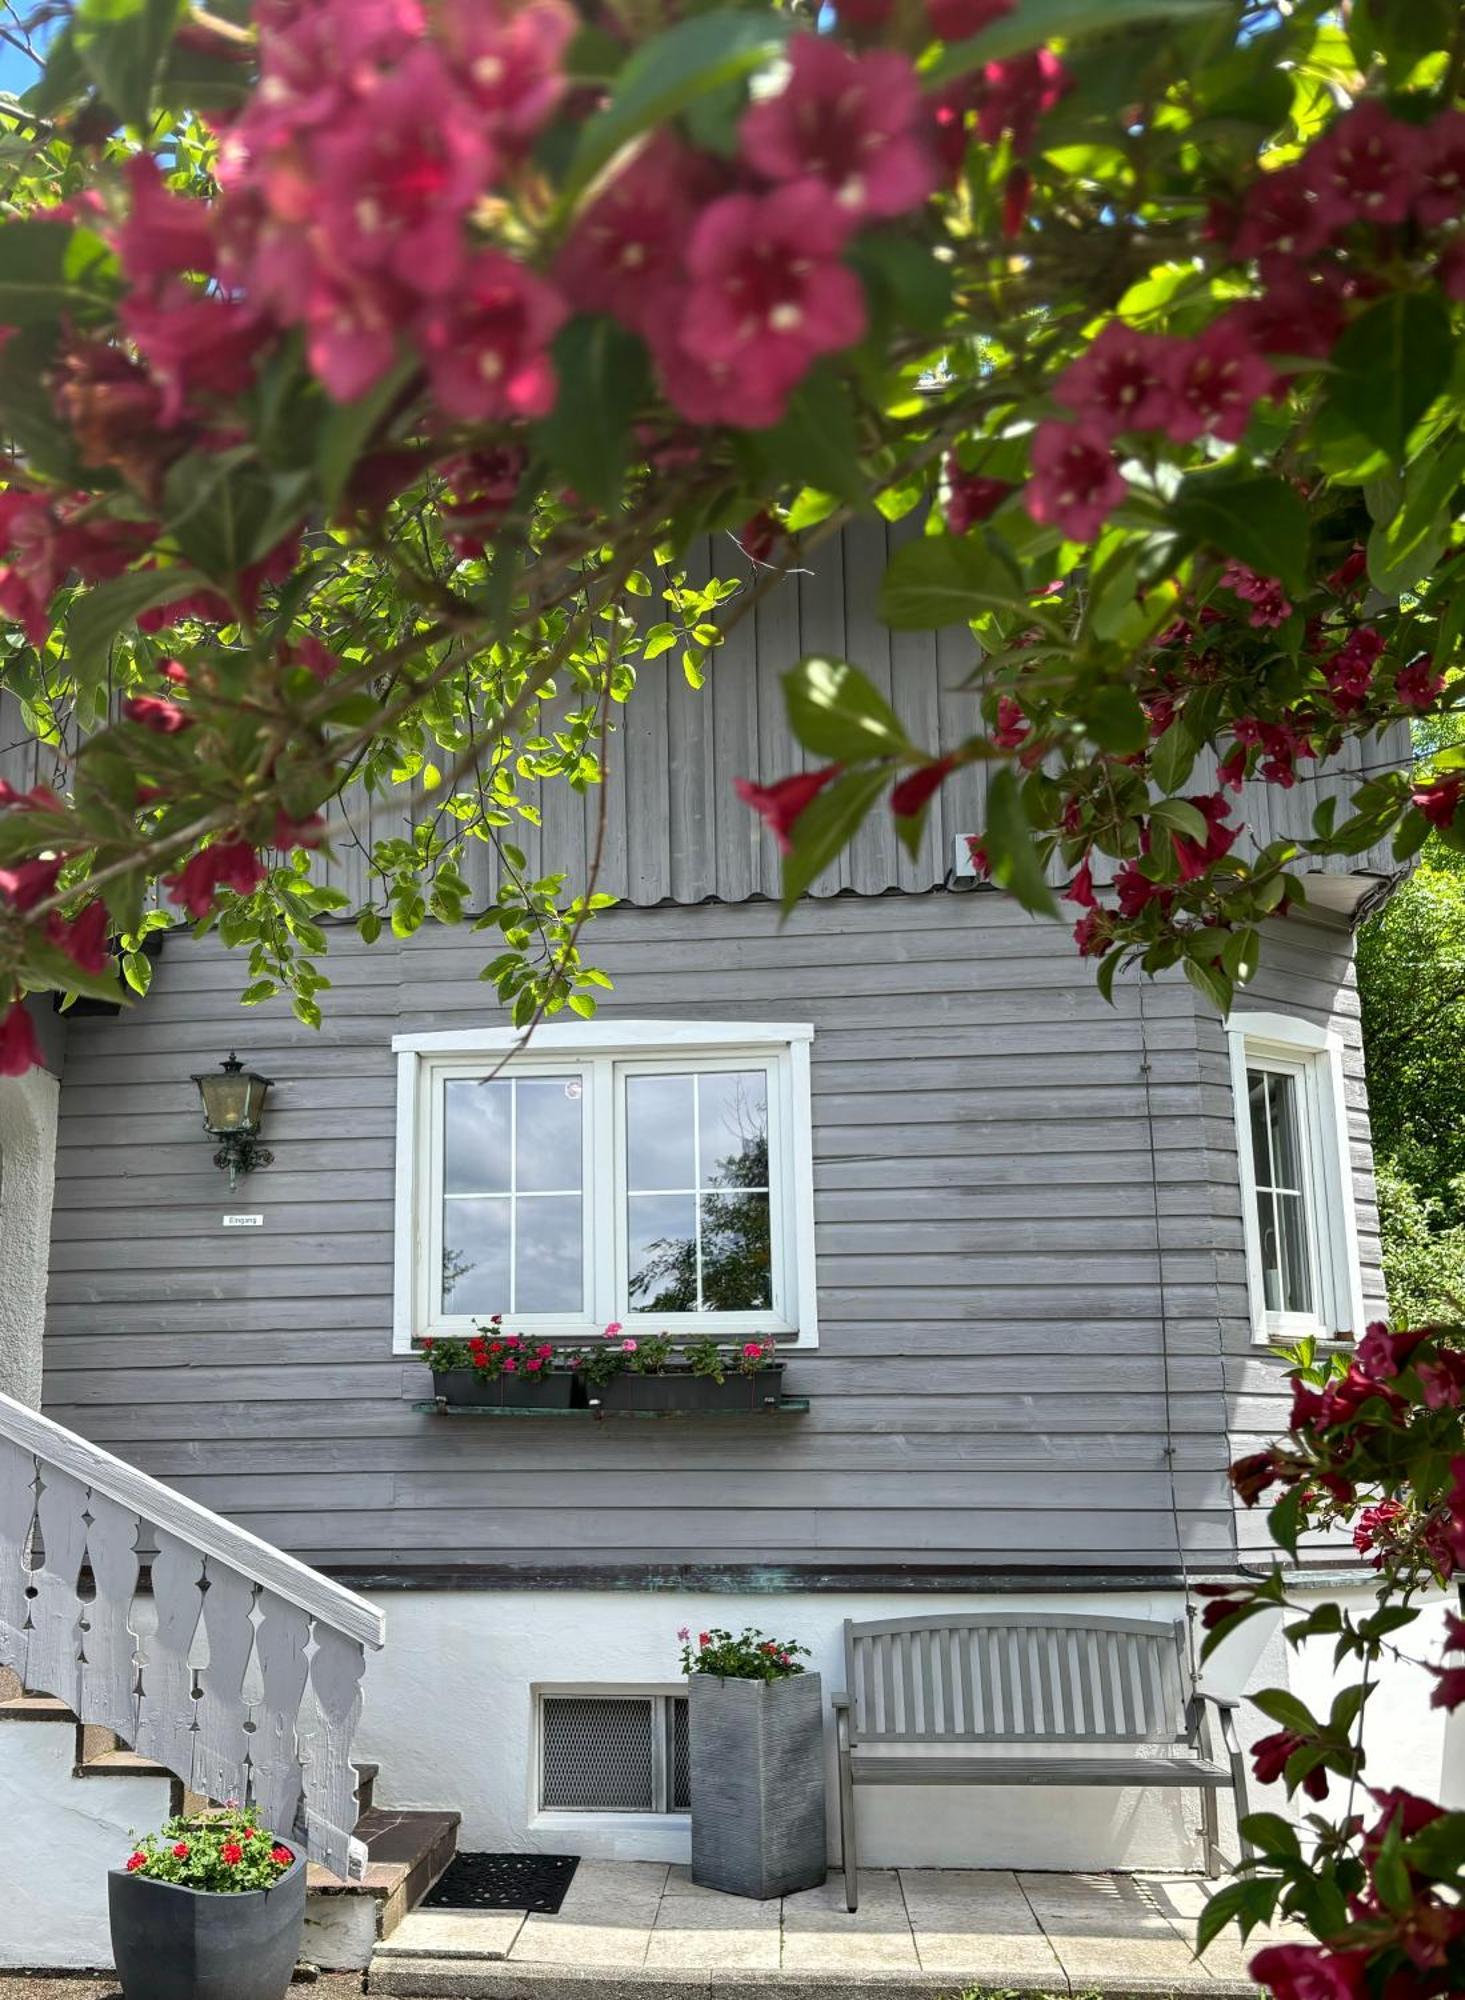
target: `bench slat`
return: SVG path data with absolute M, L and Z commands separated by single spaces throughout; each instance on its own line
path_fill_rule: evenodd
M 850 1762 L 854 1777 L 860 1784 L 911 1784 L 1127 1786 L 1136 1785 L 1209 1788 L 1230 1786 L 1229 1770 L 1203 1759 L 1046 1757 L 983 1757 L 971 1754 L 922 1757 L 904 1757 L 854 1751 Z

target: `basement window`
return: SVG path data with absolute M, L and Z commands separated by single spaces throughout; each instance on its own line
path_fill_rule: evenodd
M 621 1695 L 578 1693 L 542 1695 L 539 1700 L 539 1768 L 538 1809 L 542 1812 L 671 1814 L 689 1811 L 688 1702 L 686 1696 L 669 1694 Z

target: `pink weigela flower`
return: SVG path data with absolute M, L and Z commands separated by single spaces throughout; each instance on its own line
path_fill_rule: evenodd
M 1346 112 L 1309 151 L 1300 167 L 1323 212 L 1333 227 L 1355 221 L 1395 224 L 1406 220 L 1419 183 L 1423 147 L 1419 130 L 1394 119 L 1377 100 L 1367 99 Z
M 1413 208 L 1416 219 L 1426 227 L 1436 227 L 1459 219 L 1465 211 L 1465 112 L 1453 108 L 1443 112 L 1419 133 L 1420 155 Z
M 734 786 L 737 796 L 762 817 L 775 838 L 782 853 L 792 852 L 792 831 L 799 817 L 812 801 L 843 769 L 838 763 L 809 772 L 793 774 L 768 786 L 761 786 L 748 779 L 736 779 Z
M 557 383 L 547 347 L 566 316 L 566 306 L 556 290 L 515 260 L 494 249 L 477 254 L 455 296 L 431 305 L 419 323 L 419 335 L 434 394 L 446 413 L 469 423 L 544 416 L 554 404 Z
M 1232 244 L 1233 255 L 1244 261 L 1259 260 L 1265 268 L 1280 262 L 1285 265 L 1309 258 L 1326 244 L 1339 217 L 1335 203 L 1323 203 L 1301 166 L 1290 166 L 1261 176 L 1248 188 L 1242 207 L 1241 220 Z
M 155 160 L 144 152 L 130 157 L 125 170 L 132 197 L 131 213 L 115 235 L 115 245 L 125 278 L 135 286 L 188 273 L 212 275 L 217 261 L 209 207 L 205 203 L 168 192 Z
M 357 273 L 383 271 L 409 290 L 437 297 L 460 286 L 468 256 L 462 223 L 498 166 L 477 106 L 459 90 L 442 56 L 426 43 L 410 51 L 395 72 L 382 80 L 365 105 L 339 128 L 322 134 L 314 153 L 320 180 L 318 227 L 331 246 L 331 263 Z
M 955 42 L 970 38 L 1013 11 L 1017 0 L 926 0 L 926 15 L 932 31 L 942 41 Z
M 1106 434 L 1085 425 L 1050 420 L 1037 427 L 1031 448 L 1033 475 L 1024 492 L 1024 503 L 1030 516 L 1043 525 L 1054 525 L 1073 541 L 1091 541 L 1127 493 L 1126 484 L 1113 457 Z
M 1240 562 L 1230 562 L 1224 569 L 1220 580 L 1222 585 L 1251 606 L 1248 622 L 1254 629 L 1274 629 L 1283 624 L 1293 609 L 1276 579 L 1261 576 Z
M 251 895 L 265 876 L 266 870 L 252 847 L 242 840 L 217 841 L 199 850 L 180 870 L 163 878 L 169 889 L 169 899 L 184 909 L 191 920 L 199 921 L 211 914 L 217 889 L 226 886 L 240 895 Z
M 663 131 L 638 153 L 579 218 L 556 264 L 555 277 L 565 294 L 583 308 L 608 312 L 624 325 L 650 339 L 665 331 L 669 317 L 679 315 L 686 293 L 685 251 L 699 208 L 699 196 L 708 193 L 706 163 Z
M 923 103 L 914 70 L 905 56 L 890 50 L 859 55 L 828 36 L 801 33 L 789 43 L 790 72 L 783 91 L 752 106 L 740 127 L 742 159 L 773 181 L 820 180 L 852 218 L 894 217 L 917 207 L 936 186 L 935 164 L 916 133 Z
M 1167 435 L 1178 442 L 1187 442 L 1208 434 L 1228 444 L 1240 441 L 1256 403 L 1275 389 L 1278 378 L 1253 345 L 1243 321 L 1234 315 L 1224 315 L 1193 340 L 1181 343 L 1171 354 L 1172 404 L 1164 425 Z
M 686 374 L 663 366 L 665 387 L 672 401 L 694 422 L 724 422 L 749 428 L 767 427 L 781 419 L 790 393 L 820 356 L 842 350 L 862 338 L 866 325 L 864 295 L 855 274 L 839 260 L 852 219 L 821 182 L 806 180 L 776 189 L 766 196 L 732 195 L 716 201 L 698 218 L 686 255 L 694 287 L 677 332 L 682 355 L 705 376 L 705 398 Z
M 566 82 L 560 63 L 579 23 L 573 9 L 561 0 L 532 0 L 513 9 L 485 6 L 481 0 L 439 0 L 435 18 L 439 33 L 492 137 L 516 153 L 543 126 L 562 97 Z
M 1429 654 L 1422 653 L 1398 671 L 1395 681 L 1395 698 L 1403 706 L 1418 710 L 1428 709 L 1439 697 L 1445 686 L 1445 677 L 1436 671 Z
M 1143 333 L 1117 320 L 1110 321 L 1085 351 L 1063 371 L 1054 388 L 1055 399 L 1074 410 L 1084 425 L 1106 434 L 1168 427 L 1174 404 L 1170 343 L 1160 336 Z

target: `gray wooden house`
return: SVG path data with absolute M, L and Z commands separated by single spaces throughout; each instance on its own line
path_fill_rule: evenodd
M 9 1313 L 0 1304 L 0 1362 L 57 1423 L 385 1608 L 392 1638 L 368 1669 L 359 1747 L 390 1771 L 392 1803 L 461 1810 L 466 1845 L 682 1859 L 688 1837 L 677 1628 L 755 1623 L 808 1644 L 833 1687 L 844 1618 L 1005 1602 L 1183 1616 L 1187 1580 L 1230 1572 L 1257 1551 L 1256 1527 L 1232 1505 L 1224 1468 L 1282 1414 L 1278 1336 L 1355 1329 L 1383 1308 L 1351 928 L 1393 864 L 1374 853 L 1316 876 L 1310 916 L 1273 925 L 1258 978 L 1224 1021 L 1182 980 L 1122 981 L 1106 1005 L 1067 935 L 962 872 L 962 837 L 981 825 L 980 776 L 949 785 L 912 860 L 880 818 L 784 923 L 776 906 L 777 857 L 731 781 L 792 769 L 778 676 L 811 649 L 856 660 L 935 748 L 970 733 L 970 635 L 891 635 L 874 619 L 880 524 L 855 528 L 739 627 L 696 694 L 672 657 L 647 666 L 613 743 L 605 912 L 586 947 L 615 982 L 593 1024 L 557 1022 L 504 1071 L 481 1118 L 469 1085 L 501 1060 L 506 1027 L 478 973 L 483 937 L 430 926 L 402 945 L 333 933 L 324 1027 L 311 1033 L 277 1004 L 240 1012 L 240 967 L 214 939 L 169 935 L 144 1006 L 54 1023 L 55 1084 L 0 1092 Z M 419 1408 L 433 1391 L 411 1339 L 503 1308 L 509 1323 L 563 1337 L 604 1325 L 773 1336 L 787 1351 L 786 1392 L 807 1408 L 720 1422 L 459 1422 Z M 1009 1797 L 994 1816 L 963 1799 L 889 1793 L 871 1806 L 867 1859 L 1069 1865 L 1184 1860 L 1192 1851 L 1173 1796 Z M 649 1244 L 701 1240 L 713 1144 L 731 1120 L 766 1137 L 767 1187 L 749 1192 L 771 1248 L 762 1286 L 648 1295 Z M 231 1193 L 212 1163 L 191 1077 L 235 1048 L 273 1081 L 263 1136 L 275 1158 Z M 528 837 L 532 860 L 584 869 L 594 806 L 558 793 Z M 1306 828 L 1332 774 L 1247 800 L 1259 837 Z

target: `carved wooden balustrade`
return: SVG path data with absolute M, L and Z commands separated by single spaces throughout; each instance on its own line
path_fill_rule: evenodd
M 310 1857 L 342 1876 L 359 1871 L 360 1852 L 352 1853 L 358 1776 L 348 1756 L 360 1709 L 366 1650 L 382 1646 L 385 1619 L 378 1607 L 9 1397 L 0 1394 L 0 1664 L 18 1673 L 27 1689 L 61 1699 L 86 1723 L 105 1727 L 208 1799 L 254 1803 L 267 1827 L 304 1843 Z

